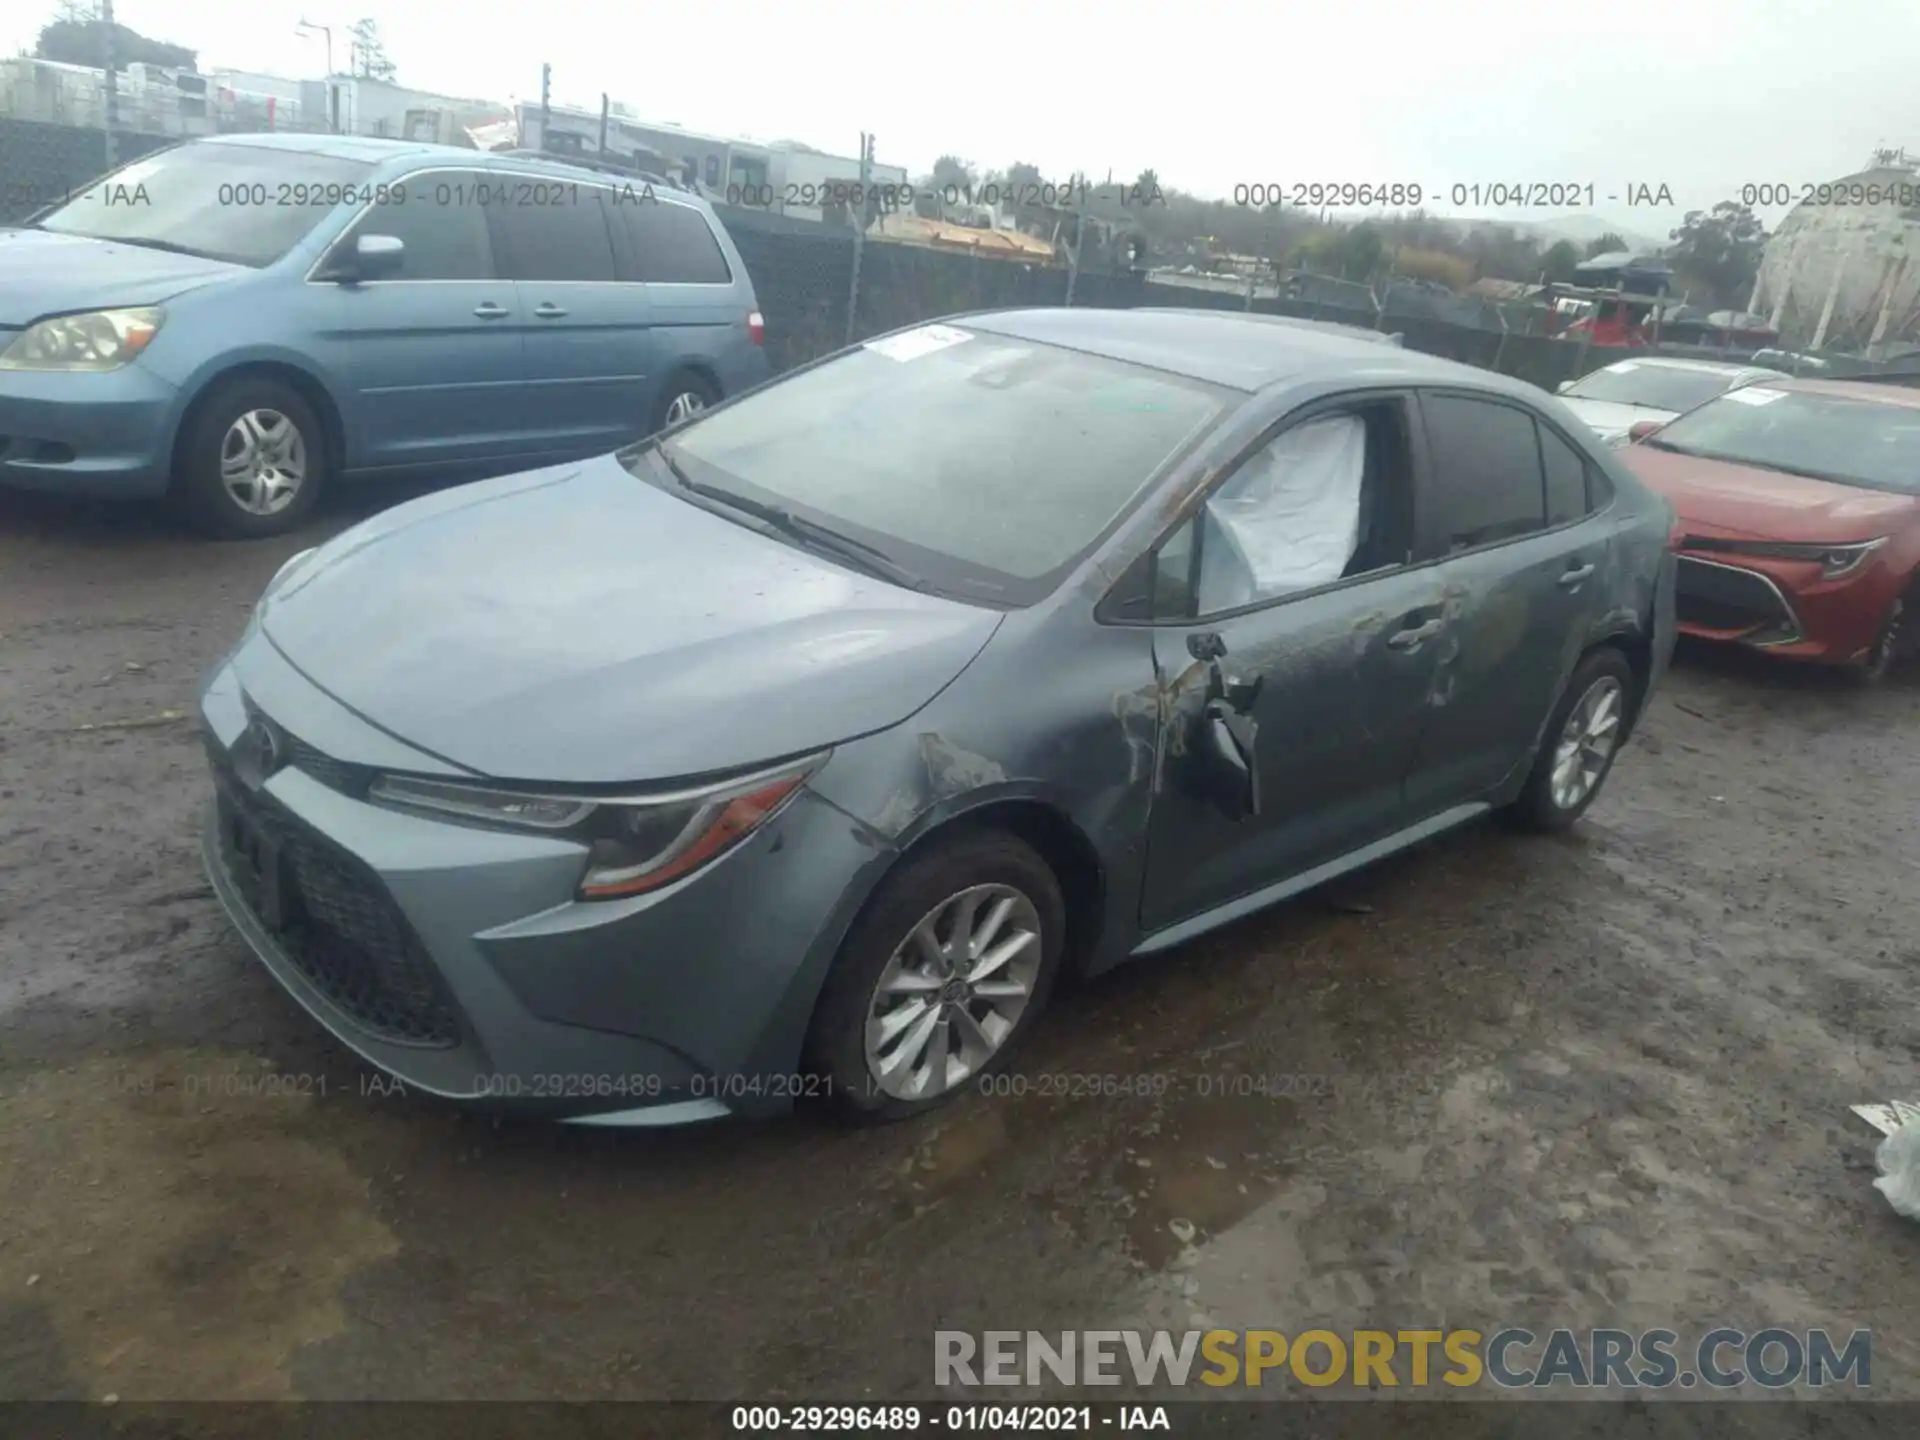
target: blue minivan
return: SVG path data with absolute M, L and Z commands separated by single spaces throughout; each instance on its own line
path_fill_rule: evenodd
M 657 181 L 533 158 L 374 138 L 282 134 L 205 138 L 170 147 L 115 170 L 72 199 L 0 234 L 0 485 L 91 496 L 169 496 L 208 533 L 237 539 L 280 533 L 298 525 L 332 479 L 473 477 L 554 464 L 610 450 L 755 385 L 768 376 L 762 319 L 746 268 L 725 229 L 702 198 Z

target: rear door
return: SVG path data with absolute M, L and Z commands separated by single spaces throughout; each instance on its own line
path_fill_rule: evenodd
M 1421 558 L 1440 560 L 1448 622 L 1435 693 L 1408 781 L 1408 804 L 1423 814 L 1485 798 L 1530 759 L 1562 685 L 1601 617 L 1609 542 L 1606 524 L 1595 517 L 1605 482 L 1573 444 L 1526 406 L 1487 394 L 1436 390 L 1420 395 L 1429 475 L 1418 544 Z
M 533 417 L 523 389 L 526 378 L 516 287 L 497 272 L 480 187 L 486 177 L 477 171 L 421 172 L 395 184 L 399 198 L 368 206 L 337 244 L 352 247 L 361 235 L 392 235 L 405 245 L 399 273 L 376 280 L 339 286 L 341 323 L 347 340 L 345 423 L 349 467 L 357 469 L 482 461 L 524 453 L 532 444 Z
M 495 188 L 505 198 L 487 207 L 492 237 L 505 274 L 512 278 L 526 325 L 525 357 L 528 395 L 539 421 L 541 448 L 555 454 L 582 455 L 611 450 L 645 432 L 653 363 L 649 302 L 645 285 L 620 280 L 614 249 L 615 199 L 610 186 L 544 177 L 495 174 Z
M 666 191 L 638 187 L 616 192 L 612 212 L 615 222 L 616 262 L 623 278 L 644 284 L 650 321 L 654 378 L 646 414 L 657 418 L 661 387 L 676 375 L 691 372 L 714 385 L 721 399 L 759 378 L 744 367 L 756 354 L 746 323 L 753 304 L 743 275 L 737 276 L 703 212 Z
M 1165 777 L 1154 798 L 1141 918 L 1144 930 L 1163 929 L 1336 858 L 1407 823 L 1401 782 L 1414 757 L 1445 629 L 1438 567 L 1410 567 L 1415 456 L 1410 396 L 1377 393 L 1323 402 L 1255 445 L 1159 545 L 1154 558 L 1154 662 L 1174 700 L 1166 740 Z M 1362 425 L 1364 460 L 1356 530 L 1326 489 L 1262 483 L 1274 471 L 1344 463 L 1338 425 Z M 1241 565 L 1219 519 L 1239 509 L 1233 523 L 1257 545 L 1261 528 L 1274 540 L 1261 577 L 1223 577 L 1223 561 Z M 1285 580 L 1289 545 L 1307 557 L 1297 587 Z M 1326 444 L 1291 444 L 1291 434 L 1325 423 Z

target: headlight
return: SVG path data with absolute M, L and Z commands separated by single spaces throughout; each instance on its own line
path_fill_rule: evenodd
M 1840 578 L 1860 568 L 1871 554 L 1886 543 L 1887 536 L 1869 541 L 1832 545 L 1769 542 L 1739 543 L 1738 552 L 1764 557 L 1822 563 L 1822 579 Z
M 388 805 L 576 839 L 589 847 L 588 865 L 578 887 L 579 898 L 591 900 L 626 897 L 662 888 L 705 867 L 736 846 L 782 809 L 827 756 L 823 753 L 805 761 L 718 784 L 653 796 L 598 797 L 527 792 L 401 775 L 379 775 L 369 789 L 369 799 Z
M 22 371 L 68 371 L 101 372 L 122 368 L 146 349 L 163 322 L 164 312 L 157 307 L 93 312 L 49 318 L 27 328 L 0 355 L 0 369 Z

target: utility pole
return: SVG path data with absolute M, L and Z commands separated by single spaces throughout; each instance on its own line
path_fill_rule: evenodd
M 551 65 L 543 63 L 541 74 L 541 134 L 538 149 L 544 151 L 549 150 L 550 106 L 550 87 Z
M 117 87 L 116 60 L 113 41 L 115 25 L 112 0 L 100 0 L 102 31 L 104 100 L 104 156 L 106 170 L 113 170 L 117 165 L 118 91 Z
M 599 126 L 598 143 L 598 152 L 601 158 L 605 159 L 607 148 L 607 137 L 610 109 L 610 96 L 603 91 Z
M 862 131 L 859 161 L 859 190 L 862 203 L 856 210 L 854 221 L 855 230 L 852 269 L 847 312 L 846 345 L 852 346 L 856 330 L 857 310 L 866 214 L 865 198 L 870 185 L 872 164 L 874 155 L 874 136 Z
M 1088 188 L 1084 174 L 1075 176 L 1080 186 L 1073 247 L 1070 256 L 1069 276 L 1064 304 L 1068 307 L 1072 305 L 1080 266 L 1086 227 Z

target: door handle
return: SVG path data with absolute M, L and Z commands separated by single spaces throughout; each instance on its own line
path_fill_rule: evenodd
M 509 313 L 506 308 L 491 302 L 485 302 L 475 308 L 472 313 L 478 318 L 487 319 L 504 318 Z
M 1557 584 L 1569 589 L 1577 587 L 1594 573 L 1595 567 L 1591 562 L 1567 569 L 1559 579 Z
M 1423 623 L 1402 629 L 1389 637 L 1387 643 L 1390 648 L 1407 651 L 1415 650 L 1427 640 L 1440 633 L 1445 627 L 1444 618 L 1434 618 Z
M 550 302 L 542 304 L 535 309 L 534 313 L 537 318 L 560 318 L 569 314 L 566 310 Z

